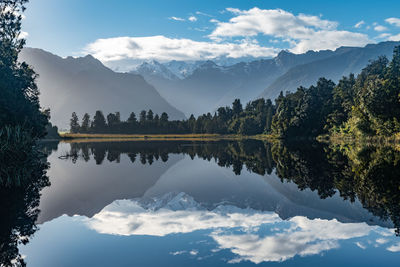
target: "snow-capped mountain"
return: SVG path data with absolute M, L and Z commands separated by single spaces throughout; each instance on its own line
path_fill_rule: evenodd
M 136 70 L 139 74 L 143 75 L 148 82 L 157 88 L 161 95 L 172 104 L 185 113 L 187 117 L 191 114 L 198 115 L 209 112 L 213 112 L 220 106 L 230 105 L 237 97 L 244 103 L 259 97 L 269 98 L 273 100 L 278 96 L 280 92 L 293 91 L 300 86 L 309 86 L 317 82 L 318 78 L 325 77 L 336 82 L 343 76 L 352 73 L 356 74 L 371 61 L 382 55 L 390 58 L 394 48 L 400 42 L 384 42 L 376 44 L 371 44 L 364 47 L 341 47 L 335 50 L 309 51 L 303 54 L 296 54 L 283 50 L 274 58 L 240 62 L 232 65 L 235 60 L 219 58 L 214 60 L 191 62 L 174 61 L 166 63 L 155 63 L 149 72 L 147 63 L 145 68 L 141 67 Z
M 147 75 L 145 76 L 152 75 L 156 75 L 162 77 L 166 79 L 173 80 L 179 79 L 182 77 L 178 77 L 174 72 L 170 70 L 170 68 L 163 64 L 157 61 L 154 60 L 149 62 L 145 62 L 138 66 L 134 71 L 138 74 Z

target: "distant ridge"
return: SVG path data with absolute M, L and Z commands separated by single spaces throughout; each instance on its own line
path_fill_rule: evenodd
M 394 47 L 400 44 L 400 42 L 383 42 L 378 44 L 370 44 L 362 48 L 354 47 L 341 47 L 334 51 L 333 54 L 328 57 L 310 62 L 305 64 L 298 65 L 290 69 L 284 74 L 278 78 L 263 91 L 260 95 L 260 97 L 275 99 L 281 91 L 294 91 L 300 86 L 308 87 L 316 83 L 321 76 L 332 80 L 336 82 L 341 78 L 350 74 L 351 73 L 357 74 L 367 65 L 369 61 L 376 59 L 380 56 L 392 57 Z
M 296 54 L 283 50 L 275 58 L 255 60 L 250 62 L 242 62 L 227 66 L 221 66 L 212 61 L 200 61 L 195 63 L 175 62 L 160 63 L 155 61 L 139 66 L 134 72 L 143 75 L 148 82 L 156 87 L 162 96 L 188 116 L 192 113 L 196 115 L 215 111 L 217 107 L 231 104 L 235 98 L 240 98 L 244 104 L 259 97 L 275 99 L 281 91 L 292 91 L 301 86 L 308 86 L 316 82 L 318 78 L 324 76 L 337 82 L 344 74 L 357 73 L 370 61 L 381 55 L 391 56 L 395 46 L 400 44 L 400 42 L 383 42 L 378 44 L 371 44 L 364 47 L 341 47 L 335 50 L 309 51 L 303 54 Z
M 32 66 L 39 75 L 38 84 L 41 93 L 40 100 L 42 107 L 51 109 L 52 122 L 62 128 L 67 128 L 72 112 L 76 112 L 81 118 L 85 112 L 93 115 L 96 110 L 103 110 L 105 116 L 110 112 L 120 111 L 123 119 L 126 119 L 133 110 L 137 115 L 142 110 L 152 109 L 154 113 L 158 113 L 167 112 L 171 119 L 181 119 L 185 118 L 184 114 L 168 103 L 157 91 L 154 87 L 147 83 L 141 75 L 126 73 L 117 73 L 104 66 L 101 62 L 90 55 L 78 58 L 69 57 L 65 58 L 60 57 L 40 49 L 30 48 L 25 48 L 20 54 L 20 60 L 25 61 Z

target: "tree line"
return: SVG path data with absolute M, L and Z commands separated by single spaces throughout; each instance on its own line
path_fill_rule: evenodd
M 389 136 L 400 132 L 400 46 L 394 48 L 393 58 L 390 62 L 384 55 L 366 66 L 357 77 L 352 74 L 343 78 L 336 84 L 324 78 L 319 79 L 316 85 L 308 88 L 301 87 L 295 92 L 280 95 L 276 100 L 276 113 L 273 118 L 272 127 L 274 134 L 286 138 L 303 136 L 310 136 L 314 137 L 319 135 L 336 133 L 357 136 Z
M 239 99 L 235 100 L 231 106 L 220 107 L 213 114 L 207 113 L 195 118 L 192 114 L 188 120 L 170 121 L 167 113 L 155 114 L 150 110 L 140 112 L 138 119 L 133 111 L 126 121 L 122 121 L 119 112 L 109 114 L 105 117 L 101 111 L 96 111 L 92 121 L 89 114 L 84 115 L 80 124 L 76 113 L 72 113 L 70 132 L 75 133 L 132 133 L 165 134 L 169 133 L 182 134 L 202 134 L 206 133 L 221 134 L 235 134 L 246 135 L 271 134 L 280 138 L 309 138 L 324 134 L 336 133 L 358 135 L 376 135 L 389 136 L 400 131 L 400 47 L 395 47 L 393 57 L 390 62 L 386 57 L 380 57 L 365 67 L 357 77 L 353 74 L 342 78 L 337 84 L 325 78 L 320 78 L 316 84 L 308 88 L 300 87 L 294 92 L 280 93 L 279 97 L 274 102 L 269 99 L 258 99 L 250 102 L 243 106 Z
M 151 109 L 147 111 L 141 111 L 138 118 L 133 111 L 126 121 L 122 121 L 119 112 L 113 113 L 109 113 L 106 117 L 101 110 L 95 112 L 92 120 L 88 113 L 84 114 L 81 123 L 75 111 L 72 115 L 70 122 L 70 133 L 135 133 L 158 134 L 172 133 L 177 134 L 187 134 L 191 133 L 200 134 L 208 133 L 253 135 L 271 131 L 272 118 L 274 114 L 275 108 L 271 100 L 258 99 L 247 104 L 244 109 L 239 99 L 236 99 L 231 106 L 221 107 L 213 114 L 210 113 L 204 114 L 196 118 L 192 114 L 188 120 L 169 120 L 168 114 L 164 112 L 160 115 L 154 113 Z

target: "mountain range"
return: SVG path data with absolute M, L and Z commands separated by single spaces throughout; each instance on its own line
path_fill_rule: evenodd
M 86 112 L 93 116 L 96 110 L 101 110 L 105 113 L 120 111 L 122 119 L 126 119 L 132 111 L 137 114 L 142 110 L 152 109 L 154 113 L 168 112 L 170 119 L 184 119 L 192 114 L 197 115 L 215 111 L 218 107 L 229 105 L 238 97 L 243 103 L 262 97 L 274 100 L 281 92 L 293 91 L 300 86 L 307 87 L 315 83 L 321 76 L 337 82 L 341 77 L 351 73 L 358 74 L 369 62 L 383 55 L 391 58 L 395 46 L 400 45 L 400 42 L 383 42 L 376 44 L 370 44 L 364 47 L 341 47 L 335 50 L 310 51 L 303 54 L 294 54 L 284 50 L 273 59 L 262 59 L 228 65 L 229 61 L 224 62 L 220 61 L 173 61 L 162 63 L 156 61 L 144 62 L 135 69 L 128 73 L 115 72 L 90 55 L 77 58 L 69 57 L 63 58 L 40 49 L 26 48 L 20 53 L 20 60 L 29 63 L 39 75 L 38 85 L 41 92 L 40 101 L 42 106 L 51 109 L 52 122 L 62 128 L 67 128 L 72 111 L 81 116 Z
M 197 115 L 215 111 L 217 107 L 231 104 L 235 98 L 239 98 L 244 103 L 259 97 L 275 99 L 281 91 L 294 91 L 300 86 L 309 86 L 315 83 L 322 76 L 337 82 L 342 76 L 352 73 L 358 74 L 368 63 L 382 55 L 391 58 L 395 46 L 400 45 L 400 42 L 384 42 L 376 44 L 370 44 L 364 47 L 341 47 L 335 50 L 309 51 L 303 54 L 294 54 L 284 50 L 279 53 L 274 59 L 264 59 L 238 63 L 229 66 L 217 64 L 213 61 L 200 61 L 189 63 L 174 61 L 162 63 L 156 61 L 146 62 L 131 72 L 142 75 L 150 84 L 155 86 L 162 96 L 173 105 L 184 112 L 189 117 L 191 113 Z
M 20 54 L 19 60 L 27 62 L 39 75 L 37 82 L 40 90 L 40 102 L 42 107 L 51 109 L 51 121 L 62 129 L 68 127 L 72 112 L 76 112 L 81 118 L 86 112 L 93 116 L 96 110 L 102 110 L 105 116 L 111 112 L 121 112 L 122 119 L 127 119 L 131 111 L 137 114 L 142 110 L 147 110 L 152 109 L 154 113 L 168 112 L 170 119 L 184 119 L 185 115 L 170 104 L 163 98 L 153 86 L 146 82 L 144 78 L 140 75 L 129 73 L 117 73 L 106 67 L 98 60 L 89 55 L 84 57 L 76 58 L 71 57 L 63 58 L 40 49 L 29 48 L 25 48 Z

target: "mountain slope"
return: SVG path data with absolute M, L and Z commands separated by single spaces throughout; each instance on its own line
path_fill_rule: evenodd
M 184 114 L 172 106 L 159 94 L 155 88 L 147 83 L 142 76 L 134 74 L 124 73 L 116 73 L 106 67 L 99 61 L 91 56 L 76 58 L 69 57 L 65 59 L 42 50 L 30 48 L 25 48 L 20 55 L 20 60 L 25 61 L 32 66 L 39 75 L 38 84 L 41 93 L 40 100 L 42 106 L 51 109 L 52 122 L 62 128 L 67 128 L 71 114 L 74 110 L 80 117 L 86 112 L 92 115 L 98 110 L 102 110 L 106 116 L 110 112 L 120 111 L 122 119 L 126 119 L 132 111 L 138 113 L 142 110 L 152 109 L 156 113 L 167 112 L 172 119 L 184 119 Z
M 383 42 L 383 43 L 368 45 L 362 48 L 356 47 L 342 47 L 335 50 L 309 51 L 303 54 L 294 54 L 283 50 L 274 59 L 265 59 L 239 63 L 229 66 L 221 66 L 212 61 L 197 62 L 193 65 L 180 62 L 156 63 L 151 67 L 147 64 L 138 68 L 136 72 L 144 76 L 146 80 L 157 88 L 162 96 L 179 109 L 185 112 L 186 116 L 193 114 L 197 115 L 208 112 L 213 112 L 217 107 L 231 104 L 235 98 L 239 98 L 245 103 L 258 97 L 264 97 L 273 99 L 282 91 L 292 91 L 301 85 L 308 86 L 316 82 L 318 78 L 323 76 L 337 81 L 344 75 L 352 73 L 358 73 L 367 63 L 381 55 L 391 56 L 394 46 L 399 45 L 399 42 Z M 165 71 L 161 71 L 160 65 L 164 66 Z M 175 74 L 173 78 L 168 78 L 171 74 Z M 148 71 L 149 67 L 153 71 Z
M 351 47 L 342 47 L 338 49 L 329 57 L 293 67 L 267 87 L 260 96 L 266 98 L 275 99 L 281 91 L 294 91 L 300 86 L 308 87 L 316 83 L 321 76 L 330 79 L 336 82 L 341 78 L 350 74 L 351 73 L 357 74 L 367 65 L 370 60 L 376 59 L 380 56 L 384 55 L 391 59 L 394 47 L 400 44 L 400 42 L 383 42 L 378 44 L 370 44 L 363 48 Z
M 147 81 L 158 89 L 162 96 L 179 109 L 184 111 L 187 116 L 192 114 L 198 115 L 207 112 L 211 112 L 217 107 L 231 104 L 235 98 L 240 98 L 242 102 L 246 102 L 258 95 L 270 84 L 277 78 L 293 66 L 328 57 L 332 55 L 332 51 L 310 52 L 300 55 L 296 55 L 283 50 L 275 59 L 265 59 L 248 62 L 237 63 L 231 66 L 221 66 L 212 61 L 197 62 L 191 65 L 180 62 L 171 62 L 163 64 L 166 68 L 160 68 L 159 62 L 153 62 L 152 67 L 146 62 L 134 71 L 144 76 Z M 171 73 L 175 73 L 175 77 L 170 79 Z M 181 68 L 176 68 L 177 64 Z M 166 70 L 160 72 L 161 69 Z

